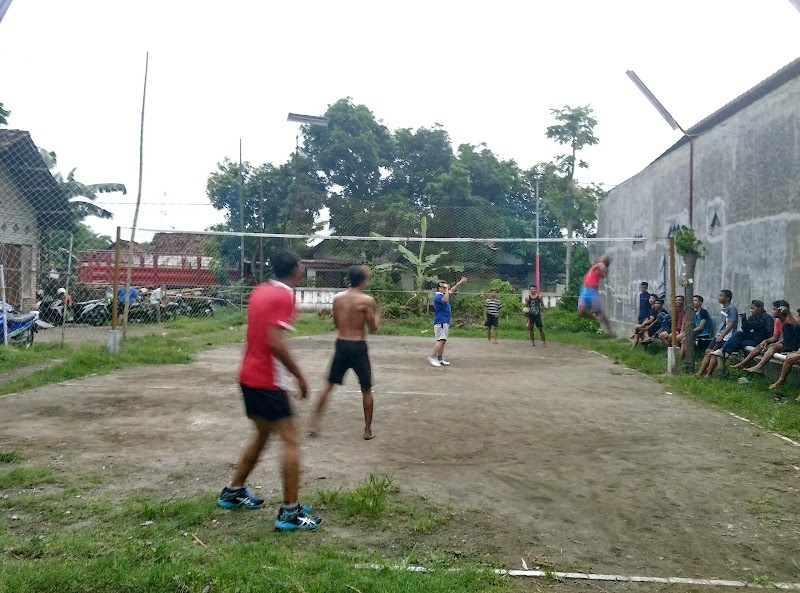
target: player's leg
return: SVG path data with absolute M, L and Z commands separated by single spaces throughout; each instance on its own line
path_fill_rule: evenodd
M 300 529 L 315 529 L 323 520 L 319 517 L 311 514 L 311 509 L 299 504 L 299 490 L 300 460 L 298 432 L 293 419 L 290 415 L 275 422 L 275 429 L 280 435 L 282 442 L 281 468 L 283 480 L 283 500 L 274 525 L 279 529 L 287 530 Z
M 537 314 L 534 319 L 534 324 L 537 326 L 543 346 L 546 347 L 546 342 L 545 333 L 543 328 L 543 324 L 541 318 L 541 314 Z
M 354 349 L 352 367 L 358 378 L 361 389 L 365 424 L 363 439 L 368 440 L 374 438 L 372 431 L 372 425 L 374 401 L 372 391 L 372 375 L 367 343 L 365 341 L 353 343 Z
M 800 353 L 796 353 L 788 354 L 782 366 L 780 377 L 777 381 L 769 386 L 770 389 L 776 389 L 784 384 L 790 372 L 793 365 L 800 361 Z
M 346 351 L 346 341 L 337 339 L 333 358 L 331 364 L 326 385 L 323 388 L 319 395 L 317 403 L 313 413 L 309 427 L 309 435 L 314 436 L 319 432 L 322 418 L 330 396 L 333 390 L 335 385 L 341 385 L 345 374 L 350 367 L 350 363 Z
M 529 333 L 529 336 L 532 343 L 532 346 L 535 347 L 534 326 L 534 325 L 533 321 L 531 317 L 527 317 L 527 321 L 526 322 Z

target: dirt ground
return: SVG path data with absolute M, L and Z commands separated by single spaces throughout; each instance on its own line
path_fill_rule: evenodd
M 548 561 L 560 569 L 613 574 L 739 579 L 765 574 L 778 581 L 800 581 L 800 448 L 731 416 L 684 397 L 667 393 L 663 386 L 600 355 L 560 344 L 532 347 L 526 342 L 506 341 L 493 346 L 482 340 L 453 337 L 446 350 L 452 366 L 434 369 L 425 359 L 433 344 L 430 337 L 373 336 L 370 343 L 375 379 L 375 440 L 364 442 L 360 395 L 352 373 L 335 393 L 320 437 L 303 439 L 303 488 L 353 486 L 371 472 L 391 474 L 399 488 L 431 495 L 455 511 L 449 527 L 463 548 L 497 557 L 512 569 Z M 227 480 L 249 430 L 235 380 L 241 353 L 241 344 L 202 353 L 195 364 L 131 369 L 0 398 L 0 448 L 21 450 L 29 461 L 75 472 L 113 472 L 122 496 L 137 491 L 176 493 L 218 490 Z M 323 385 L 334 335 L 292 338 L 291 346 L 315 391 Z M 274 449 L 268 450 L 251 480 L 263 493 L 278 496 L 280 486 Z M 301 401 L 296 407 L 300 423 L 306 426 L 311 404 Z

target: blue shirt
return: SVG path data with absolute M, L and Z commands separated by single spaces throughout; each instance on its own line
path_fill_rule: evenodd
M 445 294 L 437 291 L 434 296 L 434 325 L 450 323 L 451 319 L 451 307 L 450 302 L 445 302 L 443 301 Z
M 695 322 L 694 326 L 695 328 L 695 337 L 706 337 L 710 336 L 710 327 L 711 319 L 710 315 L 706 309 L 702 308 L 697 312 L 695 312 L 694 316 Z M 699 333 L 696 329 L 699 326 L 702 319 L 705 319 L 706 322 L 703 329 Z
M 644 292 L 640 292 L 639 297 L 639 304 L 638 323 L 642 324 L 649 315 L 650 317 L 651 309 L 649 299 L 651 295 L 646 291 Z
M 118 290 L 117 299 L 119 304 L 125 302 L 125 286 L 120 286 Z M 138 297 L 138 291 L 132 286 L 131 286 L 128 293 L 129 295 L 129 302 L 134 302 Z

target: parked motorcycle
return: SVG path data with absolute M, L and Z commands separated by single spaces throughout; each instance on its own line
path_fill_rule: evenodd
M 104 325 L 111 319 L 112 315 L 111 305 L 107 297 L 102 299 L 94 299 L 73 304 L 73 321 L 76 323 L 84 323 L 96 326 Z
M 34 338 L 34 334 L 37 330 L 37 322 L 39 315 L 38 311 L 34 311 L 26 314 L 19 314 L 8 312 L 8 308 L 2 307 L 0 310 L 0 343 L 4 344 L 7 338 L 9 344 L 21 347 L 27 349 L 33 344 Z M 3 317 L 5 317 L 5 324 L 7 327 L 7 337 L 4 333 L 4 328 Z
M 65 319 L 64 304 L 58 299 L 46 303 L 42 301 L 38 301 L 35 308 L 39 313 L 39 319 L 43 322 L 56 326 L 63 324 Z

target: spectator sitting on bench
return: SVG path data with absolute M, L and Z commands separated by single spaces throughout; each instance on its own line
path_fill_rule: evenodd
M 800 352 L 793 352 L 786 355 L 781 371 L 779 379 L 768 387 L 771 391 L 777 389 L 785 383 L 793 365 L 800 362 Z M 790 330 L 790 332 L 795 334 L 794 339 L 798 342 L 800 342 L 800 336 L 796 335 L 800 333 L 800 325 L 796 324 L 788 324 L 787 326 Z M 796 401 L 800 402 L 800 396 L 798 396 Z
M 686 314 L 683 295 L 676 295 L 675 314 L 676 321 L 675 325 L 676 341 L 677 346 L 680 346 L 683 339 Z M 666 347 L 670 347 L 672 344 L 671 340 L 672 336 L 671 315 L 669 315 L 669 322 L 667 326 L 662 326 L 658 337 Z
M 760 361 L 754 366 L 750 368 L 742 368 L 747 372 L 763 374 L 763 368 L 776 352 L 792 352 L 797 350 L 800 345 L 797 341 L 798 337 L 795 324 L 789 307 L 784 305 L 779 306 L 778 318 L 780 319 L 782 326 L 780 339 L 768 347 L 765 351 Z
M 670 345 L 669 340 L 665 341 L 662 337 L 665 333 L 668 337 L 672 329 L 671 328 L 672 317 L 669 310 L 666 308 L 664 299 L 660 298 L 657 301 L 659 309 L 657 316 L 657 329 L 655 334 L 662 344 L 669 348 Z
M 741 351 L 744 347 L 751 346 L 755 346 L 772 336 L 774 325 L 774 321 L 772 317 L 764 311 L 764 305 L 763 301 L 757 300 L 752 300 L 750 307 L 750 317 L 745 319 L 746 313 L 739 313 L 742 320 L 742 330 L 734 332 L 722 347 L 712 352 L 713 355 L 726 357 L 735 352 Z
M 772 302 L 772 318 L 774 319 L 773 326 L 772 336 L 764 340 L 752 349 L 739 363 L 732 365 L 732 368 L 739 369 L 743 369 L 747 363 L 748 363 L 759 355 L 764 353 L 770 345 L 780 341 L 782 332 L 782 322 L 779 313 L 781 305 L 789 308 L 788 302 L 781 300 L 777 300 Z
M 718 301 L 722 306 L 720 314 L 720 327 L 713 341 L 706 351 L 699 370 L 696 375 L 699 378 L 710 378 L 717 364 L 717 357 L 712 354 L 715 350 L 722 348 L 736 330 L 738 325 L 738 311 L 735 306 L 731 304 L 732 298 L 732 292 L 727 289 L 722 289 L 718 296 Z
M 632 349 L 634 349 L 641 339 L 644 343 L 650 343 L 652 337 L 657 331 L 658 327 L 657 314 L 658 314 L 657 299 L 656 295 L 650 294 L 649 299 L 650 311 L 643 323 L 635 326 L 634 334 L 631 337 Z
M 708 346 L 711 340 L 711 329 L 712 321 L 709 312 L 702 306 L 704 301 L 703 297 L 695 294 L 692 298 L 694 325 L 694 332 L 695 348 L 698 350 L 705 350 Z M 685 339 L 681 340 L 681 358 L 685 357 Z M 684 335 L 685 333 L 685 324 L 684 326 Z

